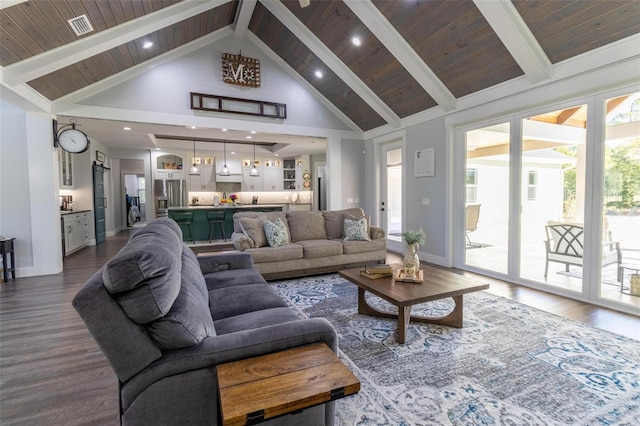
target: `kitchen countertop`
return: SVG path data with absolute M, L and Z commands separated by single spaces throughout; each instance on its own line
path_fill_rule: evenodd
M 209 205 L 194 205 L 179 207 L 170 207 L 166 210 L 185 210 L 192 209 L 196 210 L 205 209 L 230 209 L 228 208 L 237 209 L 245 209 L 266 208 L 283 207 L 287 204 L 253 204 L 231 205 L 222 205 L 217 206 Z
M 78 210 L 76 211 L 60 211 L 60 214 L 61 216 L 71 214 L 82 213 L 87 212 L 91 212 L 91 210 Z

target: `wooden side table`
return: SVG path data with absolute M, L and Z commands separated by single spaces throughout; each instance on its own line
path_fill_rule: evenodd
M 2 238 L 0 241 L 0 253 L 2 257 L 3 273 L 3 280 L 5 283 L 8 279 L 8 273 L 11 272 L 12 279 L 15 279 L 15 265 L 14 242 L 15 238 Z M 7 260 L 7 255 L 10 255 L 10 260 L 11 266 L 8 265 Z
M 297 348 L 244 360 L 218 365 L 217 374 L 219 389 L 219 396 L 223 425 L 243 425 L 259 423 L 266 420 L 338 399 L 359 392 L 360 382 L 327 345 L 323 343 Z

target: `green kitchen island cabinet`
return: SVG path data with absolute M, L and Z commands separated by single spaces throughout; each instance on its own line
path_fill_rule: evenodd
M 207 217 L 207 211 L 225 211 L 226 213 L 223 224 L 224 229 L 227 240 L 229 241 L 234 228 L 233 223 L 233 214 L 240 211 L 251 211 L 266 212 L 281 211 L 284 209 L 284 205 L 275 204 L 251 205 L 215 206 L 202 206 L 170 207 L 168 210 L 168 217 L 173 218 L 173 213 L 189 212 L 193 212 L 193 219 L 190 228 L 193 235 L 191 239 L 185 225 L 180 226 L 183 232 L 183 241 L 188 242 L 194 241 L 199 242 L 209 241 L 209 236 L 210 225 Z M 213 232 L 211 240 L 223 240 L 223 236 L 218 225 L 214 225 Z

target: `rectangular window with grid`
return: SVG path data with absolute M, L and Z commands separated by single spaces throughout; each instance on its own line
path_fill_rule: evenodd
M 533 170 L 529 170 L 528 173 L 527 200 L 532 201 L 536 200 L 537 196 L 537 171 Z
M 466 203 L 477 202 L 477 192 L 478 174 L 478 170 L 470 168 L 466 170 Z

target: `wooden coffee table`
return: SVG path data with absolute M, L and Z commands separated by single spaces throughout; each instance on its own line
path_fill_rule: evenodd
M 483 284 L 469 278 L 446 271 L 435 271 L 425 274 L 423 283 L 396 282 L 393 277 L 371 279 L 361 276 L 360 271 L 364 268 L 355 268 L 339 271 L 339 275 L 358 286 L 358 313 L 386 318 L 398 318 L 398 342 L 404 345 L 406 338 L 406 332 L 410 321 L 443 325 L 460 328 L 463 326 L 463 295 L 472 292 L 484 290 L 489 288 L 489 284 Z M 425 317 L 411 314 L 411 309 L 413 305 L 446 298 L 453 298 L 455 305 L 453 311 L 442 317 Z M 367 291 L 379 297 L 398 307 L 398 315 L 379 310 L 369 305 L 364 297 Z M 392 265 L 396 268 L 400 268 L 400 265 Z

